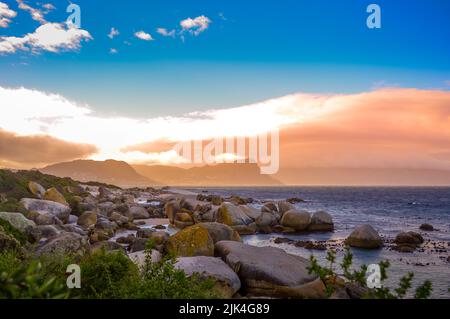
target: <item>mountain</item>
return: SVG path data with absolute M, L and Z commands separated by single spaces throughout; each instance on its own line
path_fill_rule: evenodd
M 95 181 L 111 184 L 123 187 L 146 186 L 157 184 L 156 182 L 139 174 L 127 163 L 123 161 L 109 160 L 104 161 L 82 160 L 75 160 L 75 161 L 59 163 L 51 165 L 38 170 L 43 173 L 61 177 L 68 177 L 82 182 Z
M 450 186 L 450 170 L 420 169 L 388 168 L 282 168 L 274 177 L 287 185 L 308 185 L 355 186 Z
M 170 166 L 154 165 L 133 165 L 133 167 L 138 173 L 155 181 L 162 185 L 179 186 L 278 186 L 282 184 L 270 175 L 266 175 L 260 174 L 259 167 L 255 164 L 234 164 L 219 164 L 211 166 L 194 167 L 188 169 Z

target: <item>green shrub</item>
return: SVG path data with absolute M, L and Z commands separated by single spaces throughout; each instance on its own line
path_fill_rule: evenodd
M 80 262 L 81 274 L 81 282 L 80 297 L 85 298 L 126 298 L 129 293 L 129 289 L 135 281 L 139 281 L 139 274 L 137 266 L 127 257 L 121 251 L 113 252 L 107 252 L 103 250 L 98 250 L 91 254 L 84 256 Z
M 26 237 L 23 233 L 12 226 L 9 222 L 5 220 L 0 218 L 0 229 L 1 229 L 7 234 L 12 236 L 13 237 L 23 245 L 24 244 L 27 242 Z
M 345 254 L 341 264 L 340 265 L 343 271 L 343 276 L 346 281 L 356 284 L 368 290 L 364 298 L 375 299 L 400 299 L 404 298 L 408 290 L 412 287 L 411 283 L 414 276 L 414 273 L 409 273 L 401 278 L 398 288 L 394 289 L 395 294 L 391 292 L 391 290 L 383 285 L 383 283 L 387 278 L 387 270 L 390 265 L 389 261 L 382 261 L 379 263 L 380 269 L 380 280 L 382 284 L 380 288 L 368 289 L 366 282 L 366 277 L 367 265 L 362 265 L 359 270 L 354 270 L 351 268 L 353 260 L 353 256 L 350 251 L 350 249 L 347 245 L 345 248 Z M 323 267 L 319 265 L 317 260 L 312 254 L 310 258 L 311 264 L 308 270 L 310 274 L 315 274 L 319 276 L 325 284 L 327 295 L 330 296 L 335 291 L 338 277 L 334 270 L 335 256 L 335 252 L 332 250 L 328 250 L 327 255 L 328 267 Z M 416 288 L 414 298 L 419 299 L 426 299 L 430 297 L 432 289 L 432 285 L 430 281 L 426 280 L 423 284 Z
M 210 280 L 201 279 L 197 276 L 187 276 L 182 270 L 176 269 L 174 265 L 176 261 L 174 257 L 168 256 L 164 258 L 159 262 L 151 263 L 151 250 L 146 250 L 146 262 L 143 270 L 142 279 L 137 285 L 134 290 L 133 298 L 146 299 L 197 299 L 216 298 L 220 297 L 213 290 L 214 283 Z

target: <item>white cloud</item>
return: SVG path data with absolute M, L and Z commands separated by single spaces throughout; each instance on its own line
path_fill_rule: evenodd
M 112 39 L 116 36 L 118 36 L 120 34 L 118 30 L 113 27 L 112 26 L 110 33 L 108 35 L 109 38 Z
M 180 26 L 181 26 L 183 31 L 188 31 L 195 35 L 199 35 L 199 34 L 207 29 L 212 21 L 207 17 L 203 15 L 202 15 L 192 19 L 193 18 L 188 18 L 180 22 Z
M 160 34 L 165 37 L 174 37 L 175 35 L 175 30 L 168 31 L 166 28 L 157 28 L 157 33 Z
M 118 52 L 118 50 L 114 48 L 111 48 L 110 50 L 110 54 L 117 54 Z
M 22 0 L 17 0 L 20 9 L 24 10 L 29 12 L 33 20 L 40 22 L 42 24 L 46 24 L 47 22 L 44 17 L 44 13 L 40 10 L 32 7 L 27 4 Z
M 14 53 L 19 50 L 24 51 L 30 50 L 35 53 L 42 51 L 56 52 L 65 51 L 70 51 L 79 49 L 83 40 L 91 40 L 92 38 L 88 31 L 80 29 L 69 27 L 63 24 L 57 23 L 47 23 L 40 26 L 32 33 L 30 33 L 22 37 L 0 37 L 0 53 Z
M 100 148 L 96 159 L 111 158 L 127 160 L 131 162 L 152 160 L 156 157 L 175 160 L 173 153 L 161 154 L 149 154 L 138 151 L 123 151 L 129 146 L 161 140 L 175 141 L 208 139 L 218 136 L 248 136 L 253 135 L 288 124 L 310 119 L 319 116 L 331 108 L 332 104 L 322 107 L 327 98 L 308 95 L 294 95 L 250 105 L 227 109 L 220 109 L 201 112 L 196 112 L 177 117 L 161 117 L 137 119 L 124 117 L 102 117 L 95 115 L 88 106 L 80 105 L 61 96 L 23 88 L 0 88 L 0 113 L 9 115 L 0 117 L 0 129 L 21 135 L 44 134 L 70 142 L 92 144 Z M 249 121 L 248 118 L 254 118 L 254 114 L 258 114 L 258 121 Z
M 49 12 L 56 9 L 56 8 L 53 4 L 49 3 L 45 3 L 47 4 L 44 4 L 41 6 L 47 10 L 47 12 Z
M 1 2 L 0 3 L 0 27 L 3 28 L 7 28 L 12 18 L 16 17 L 17 14 L 18 13 L 13 10 L 9 8 L 8 4 Z
M 136 37 L 142 40 L 149 41 L 153 40 L 152 36 L 149 34 L 143 31 L 139 31 L 134 34 L 135 36 Z

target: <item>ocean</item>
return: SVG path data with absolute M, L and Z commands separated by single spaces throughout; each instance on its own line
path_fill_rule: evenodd
M 228 188 L 189 188 L 188 190 L 196 192 L 206 191 L 210 194 L 215 194 L 223 196 L 236 195 L 253 198 L 256 202 L 251 204 L 259 208 L 265 200 L 283 200 L 289 198 L 298 197 L 307 201 L 295 204 L 298 208 L 310 211 L 324 210 L 332 215 L 336 231 L 327 233 L 315 233 L 288 235 L 274 234 L 262 234 L 243 236 L 243 241 L 251 245 L 264 246 L 273 246 L 281 248 L 290 253 L 309 258 L 311 254 L 315 255 L 321 263 L 325 264 L 326 252 L 317 250 L 309 250 L 292 245 L 274 243 L 275 237 L 285 237 L 297 240 L 344 240 L 356 226 L 367 223 L 373 226 L 381 236 L 387 239 L 394 239 L 397 234 L 402 231 L 413 231 L 421 233 L 425 240 L 436 243 L 446 248 L 438 250 L 431 247 L 427 248 L 422 252 L 402 253 L 387 249 L 373 250 L 352 249 L 355 267 L 365 264 L 372 264 L 387 259 L 391 265 L 388 270 L 388 279 L 385 285 L 391 288 L 397 287 L 400 278 L 408 272 L 414 272 L 413 288 L 427 279 L 433 283 L 432 298 L 450 298 L 450 263 L 446 260 L 450 253 L 450 187 L 250 187 Z M 432 224 L 437 230 L 430 232 L 419 231 L 419 226 L 424 223 Z M 338 249 L 337 258 L 339 262 L 343 255 L 343 251 Z

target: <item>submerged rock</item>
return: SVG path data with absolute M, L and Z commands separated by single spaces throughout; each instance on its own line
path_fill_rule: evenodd
M 353 247 L 370 249 L 374 249 L 382 247 L 383 243 L 381 238 L 375 229 L 370 225 L 366 224 L 357 227 L 348 237 L 345 242 L 348 245 Z
M 434 231 L 434 227 L 432 225 L 425 223 L 421 225 L 420 228 L 421 230 L 426 231 Z

